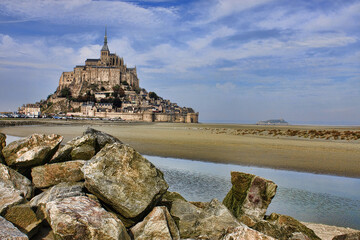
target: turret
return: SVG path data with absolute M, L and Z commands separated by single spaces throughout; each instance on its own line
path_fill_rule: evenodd
M 103 62 L 106 66 L 107 65 L 109 58 L 110 53 L 107 43 L 107 28 L 105 28 L 104 44 L 101 50 L 101 57 L 100 57 L 102 64 Z

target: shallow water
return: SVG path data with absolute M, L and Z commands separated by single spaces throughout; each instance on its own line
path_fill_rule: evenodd
M 213 198 L 218 198 L 221 202 L 231 187 L 230 175 L 230 171 L 239 171 L 254 174 L 274 181 L 278 186 L 277 193 L 268 209 L 268 214 L 275 212 L 291 216 L 299 220 L 360 229 L 360 179 L 298 172 L 255 167 L 242 166 L 238 165 L 213 163 L 161 157 L 153 156 L 146 156 L 147 159 L 164 172 L 164 176 L 170 187 L 169 190 L 178 192 L 189 201 L 209 201 Z

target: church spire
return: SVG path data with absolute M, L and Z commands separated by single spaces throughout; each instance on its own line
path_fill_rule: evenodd
M 107 44 L 107 25 L 105 28 L 105 34 L 104 41 L 104 45 Z
M 104 44 L 101 50 L 102 51 L 109 51 L 109 49 L 107 45 L 107 27 L 105 27 L 105 33 L 104 40 Z

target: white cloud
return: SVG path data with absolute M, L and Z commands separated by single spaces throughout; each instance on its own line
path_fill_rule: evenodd
M 285 6 L 281 6 L 274 10 L 272 9 L 270 14 L 267 12 L 263 12 L 263 15 L 266 16 L 263 20 L 256 22 L 255 25 L 264 29 L 284 29 L 299 30 L 307 32 L 332 31 L 342 32 L 347 29 L 359 29 L 360 25 L 360 2 L 355 2 L 355 3 L 343 6 L 328 12 L 318 9 L 312 10 L 299 8 L 295 11 L 290 9 Z
M 226 82 L 222 84 L 220 83 L 216 83 L 216 88 L 224 92 L 231 92 L 235 90 L 236 90 L 236 85 L 231 82 Z
M 222 18 L 225 17 L 253 8 L 272 1 L 273 0 L 217 0 L 215 4 L 211 7 L 206 22 L 213 22 Z
M 28 20 L 42 20 L 51 21 L 57 23 L 81 23 L 101 25 L 110 24 L 125 24 L 129 26 L 137 25 L 139 27 L 145 24 L 151 28 L 155 26 L 162 25 L 167 22 L 176 17 L 176 13 L 175 9 L 167 8 L 144 8 L 134 4 L 118 1 L 101 1 L 81 0 L 71 1 L 63 0 L 57 1 L 51 0 L 47 1 L 37 0 L 28 1 L 16 0 L 2 0 L 0 6 L 7 14 Z
M 318 35 L 312 35 L 304 39 L 298 41 L 294 41 L 294 44 L 297 45 L 304 47 L 314 48 L 327 47 L 336 47 L 345 46 L 349 44 L 354 43 L 358 40 L 356 37 L 349 36 L 345 36 L 342 34 L 320 34 L 322 35 L 316 34 Z
M 187 44 L 191 47 L 196 50 L 201 49 L 205 47 L 208 47 L 215 39 L 228 37 L 231 36 L 237 32 L 233 29 L 224 26 L 217 29 L 208 35 L 204 37 L 194 39 L 187 42 Z

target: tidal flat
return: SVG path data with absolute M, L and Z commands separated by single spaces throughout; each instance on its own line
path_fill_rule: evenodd
M 125 143 L 130 145 L 142 154 L 212 162 L 235 164 L 247 166 L 254 166 L 314 173 L 360 178 L 360 139 L 350 137 L 341 139 L 344 133 L 353 132 L 356 136 L 360 131 L 360 127 L 299 126 L 272 126 L 225 124 L 190 124 L 168 123 L 120 123 L 85 121 L 49 121 L 45 124 L 26 126 L 15 126 L 1 127 L 0 132 L 10 135 L 22 137 L 28 136 L 34 133 L 42 133 L 47 134 L 56 133 L 65 137 L 64 143 L 76 136 L 80 135 L 89 126 L 117 137 Z M 320 132 L 339 132 L 338 139 L 327 138 L 326 133 L 318 137 L 303 133 L 311 133 L 315 131 Z M 302 134 L 280 134 L 290 131 L 291 132 L 297 131 Z

